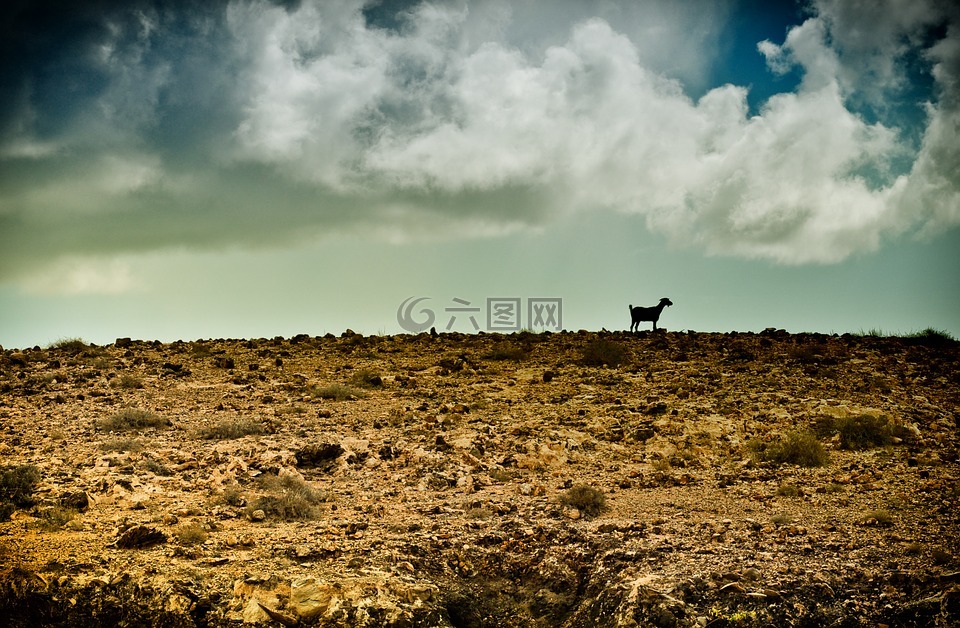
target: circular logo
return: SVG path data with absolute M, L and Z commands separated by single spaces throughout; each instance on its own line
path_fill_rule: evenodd
M 425 307 L 419 310 L 419 313 L 426 314 L 426 321 L 420 322 L 413 319 L 413 308 L 422 301 L 430 299 L 427 297 L 409 297 L 399 307 L 397 313 L 397 320 L 399 325 L 405 330 L 412 333 L 420 333 L 430 328 L 435 323 L 435 313 L 430 309 Z

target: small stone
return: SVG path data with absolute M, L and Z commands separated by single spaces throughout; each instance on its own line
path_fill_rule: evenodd
M 254 522 L 261 522 L 266 520 L 266 512 L 262 509 L 256 509 L 250 513 L 250 520 Z

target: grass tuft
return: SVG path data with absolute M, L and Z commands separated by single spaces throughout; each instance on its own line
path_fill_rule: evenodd
M 915 344 L 935 348 L 941 348 L 954 345 L 958 342 L 952 335 L 945 331 L 932 328 L 925 328 L 927 329 L 907 335 L 905 339 Z

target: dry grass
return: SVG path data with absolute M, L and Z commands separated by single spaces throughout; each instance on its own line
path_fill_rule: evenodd
M 238 418 L 221 421 L 213 425 L 207 426 L 197 429 L 194 433 L 194 437 L 201 440 L 229 440 L 241 438 L 250 435 L 260 435 L 266 432 L 264 426 L 261 422 L 253 419 Z
M 332 384 L 324 386 L 309 386 L 306 392 L 315 398 L 339 401 L 354 400 L 366 397 L 366 393 L 360 389 L 341 384 Z
M 153 412 L 146 410 L 134 408 L 125 408 L 108 417 L 97 421 L 96 425 L 100 430 L 117 432 L 166 427 L 170 425 L 168 420 Z

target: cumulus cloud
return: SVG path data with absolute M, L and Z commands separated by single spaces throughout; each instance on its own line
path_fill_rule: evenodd
M 949 3 L 889 1 L 888 11 L 869 11 L 847 2 L 817 1 L 809 18 L 791 28 L 782 42 L 756 42 L 772 73 L 800 70 L 803 78 L 796 90 L 773 96 L 753 115 L 746 104 L 748 86 L 722 85 L 703 90 L 721 36 L 732 32 L 727 6 L 703 2 L 684 12 L 671 2 L 604 3 L 589 14 L 581 2 L 411 2 L 400 5 L 306 0 L 286 6 L 257 0 L 237 0 L 196 10 L 107 3 L 69 43 L 74 55 L 0 67 L 0 80 L 14 89 L 0 121 L 0 242 L 6 274 L 24 272 L 34 260 L 61 255 L 190 246 L 281 242 L 291 237 L 362 227 L 411 236 L 428 225 L 493 233 L 523 225 L 539 225 L 567 212 L 611 210 L 645 215 L 650 228 L 678 242 L 716 253 L 765 258 L 787 263 L 834 262 L 881 245 L 884 239 L 917 229 L 933 232 L 958 225 L 958 23 Z M 907 141 L 902 119 L 884 115 L 886 103 L 902 97 L 917 67 L 928 68 L 935 85 L 924 110 L 917 146 Z M 72 88 L 73 101 L 53 97 Z

